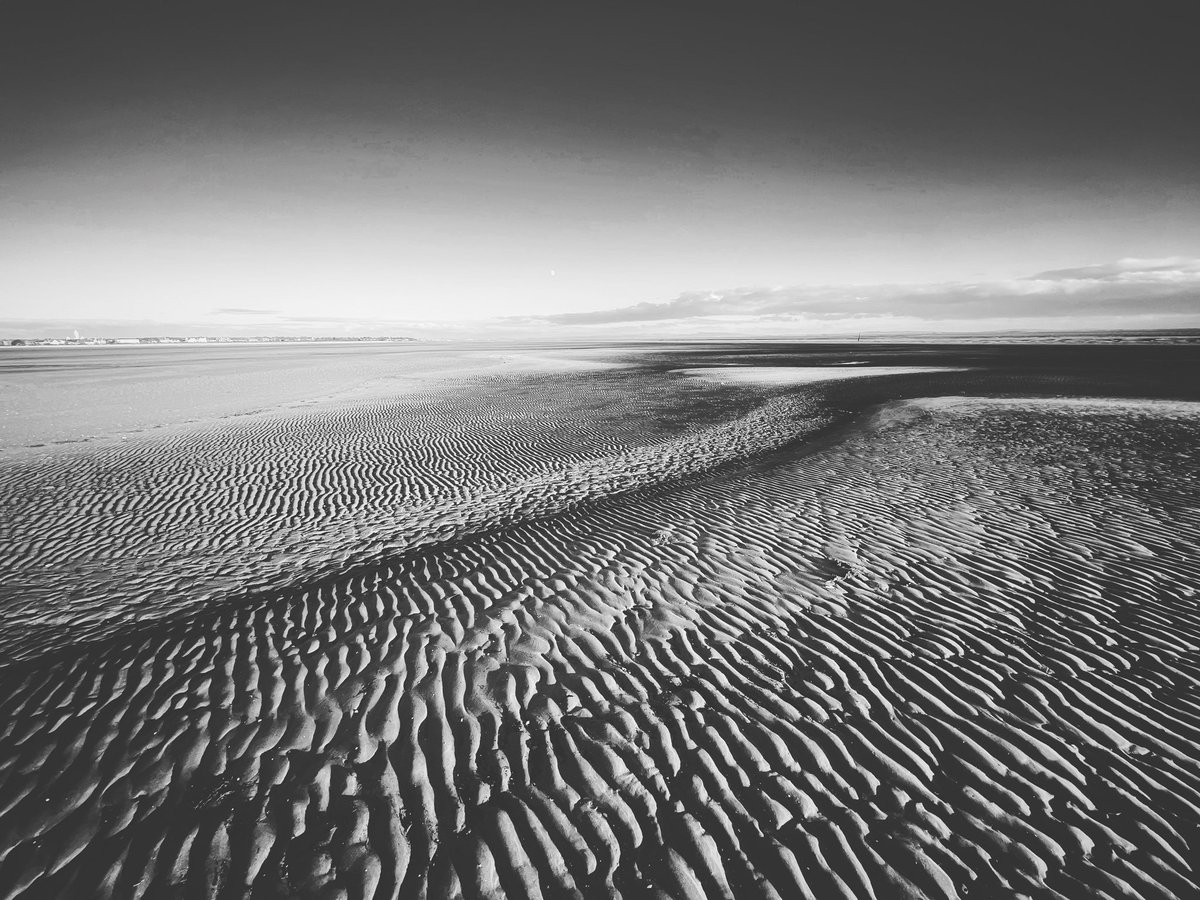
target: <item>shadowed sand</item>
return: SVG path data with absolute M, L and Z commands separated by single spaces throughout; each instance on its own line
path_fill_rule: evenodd
M 416 402 L 375 427 L 371 416 L 306 421 L 315 434 L 362 434 L 339 459 L 379 452 L 382 505 L 354 507 L 363 518 L 421 504 L 385 493 L 402 469 L 413 484 L 451 485 L 424 514 L 454 526 L 425 533 L 425 519 L 389 518 L 405 537 L 339 569 L 321 563 L 285 583 L 199 607 L 132 591 L 152 622 L 130 633 L 139 616 L 102 612 L 123 596 L 112 587 L 104 604 L 48 607 L 89 634 L 0 671 L 0 896 L 643 897 L 1186 897 L 1198 893 L 1193 857 L 1200 842 L 1200 622 L 1194 586 L 1200 573 L 1199 403 L 1115 399 L 922 397 L 944 374 L 862 388 L 870 415 L 828 432 L 837 410 L 818 393 L 699 394 L 724 412 L 665 426 L 648 442 L 624 425 L 635 399 L 666 411 L 655 387 L 689 380 L 646 372 L 639 381 L 521 382 L 444 395 L 445 417 Z M 283 502 L 334 489 L 336 477 L 306 476 L 279 437 L 288 465 L 271 468 L 258 490 Z M 33 610 L 4 613 L 14 650 L 42 646 Z M 518 413 L 525 402 L 572 414 L 560 432 Z M 23 534 L 53 544 L 50 503 L 22 521 Z M 135 483 L 137 446 L 106 469 Z M 296 513 L 314 528 L 336 516 L 318 504 Z M 392 432 L 442 440 L 422 455 L 417 437 L 380 444 Z M 252 428 L 223 452 L 238 456 L 256 446 Z M 540 497 L 509 511 L 509 497 Z M 876 405 L 889 392 L 914 398 Z

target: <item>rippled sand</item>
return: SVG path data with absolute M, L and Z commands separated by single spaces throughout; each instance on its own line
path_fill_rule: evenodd
M 731 362 L 717 351 L 625 354 L 611 368 L 575 363 L 439 379 L 401 397 L 197 426 L 189 431 L 12 460 L 0 470 L 5 520 L 0 639 L 10 662 L 0 670 L 0 897 L 519 897 L 1190 897 L 1200 892 L 1200 618 L 1195 587 L 1200 573 L 1200 406 L 1162 386 L 1163 399 L 1104 397 L 1101 375 L 1064 368 L 1025 374 L 957 356 L 924 372 L 845 370 L 868 379 L 721 384 L 679 373 Z

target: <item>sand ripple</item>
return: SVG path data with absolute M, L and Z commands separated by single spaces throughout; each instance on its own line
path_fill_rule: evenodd
M 101 638 L 123 627 L 196 609 L 403 551 L 555 512 L 593 499 L 695 474 L 793 440 L 829 421 L 802 397 L 778 397 L 760 404 L 698 387 L 687 402 L 705 406 L 681 417 L 679 383 L 618 374 L 604 377 L 523 377 L 440 380 L 436 389 L 411 392 L 395 400 L 348 403 L 334 411 L 258 416 L 114 446 L 61 450 L 0 466 L 0 547 L 0 652 L 22 658 L 65 642 Z
M 5 670 L 0 698 L 0 896 L 625 897 L 629 898 L 1188 897 L 1200 891 L 1193 857 L 1200 842 L 1200 620 L 1194 588 L 1200 569 L 1195 405 L 1004 403 L 962 399 L 892 406 L 867 429 L 817 453 L 539 515 L 429 546 L 416 544 L 341 574 L 248 598 L 242 606 Z

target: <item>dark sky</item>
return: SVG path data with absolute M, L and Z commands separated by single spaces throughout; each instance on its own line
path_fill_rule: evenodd
M 861 285 L 1003 283 L 1039 272 L 1135 260 L 1200 257 L 1200 76 L 1188 3 L 1113 2 L 483 4 L 67 3 L 19 1 L 0 6 L 0 317 L 222 319 L 221 309 L 263 310 L 277 319 L 437 320 L 500 315 L 556 316 L 665 301 L 690 293 Z

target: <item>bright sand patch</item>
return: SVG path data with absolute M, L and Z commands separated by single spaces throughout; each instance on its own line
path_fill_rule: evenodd
M 762 385 L 797 385 L 864 377 L 944 372 L 968 371 L 964 368 L 954 367 L 861 366 L 823 366 L 805 367 L 783 366 L 730 366 L 718 367 L 687 368 L 675 370 L 678 374 L 726 383 Z

